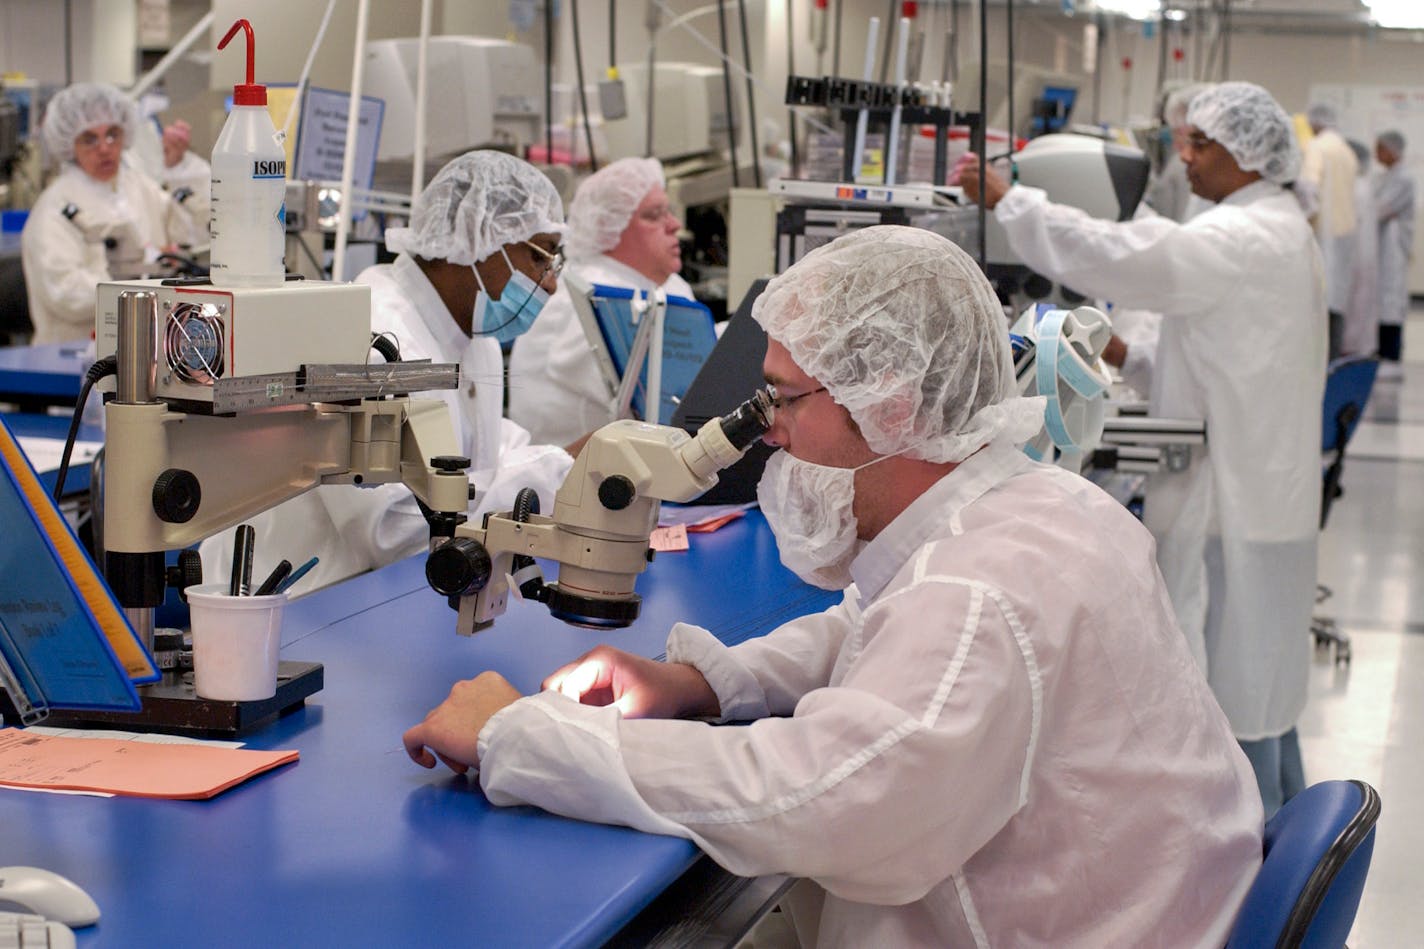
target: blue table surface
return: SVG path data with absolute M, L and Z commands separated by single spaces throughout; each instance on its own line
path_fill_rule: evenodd
M 26 413 L 3 413 L 3 420 L 16 437 L 35 437 L 62 440 L 66 438 L 71 420 L 69 416 L 45 415 Z M 66 494 L 89 490 L 90 466 L 86 463 L 72 465 L 66 479 Z M 81 425 L 76 437 L 82 441 L 103 441 L 105 436 L 103 430 L 95 426 Z M 40 481 L 52 492 L 58 471 L 51 470 L 39 473 Z
M 63 396 L 72 400 L 79 394 L 84 374 L 91 360 L 87 353 L 87 345 L 80 343 L 62 343 L 31 346 L 0 347 L 0 393 L 40 396 Z
M 701 624 L 731 644 L 764 633 L 786 619 L 824 609 L 840 597 L 803 584 L 780 565 L 772 536 L 758 511 L 713 533 L 692 536 L 690 552 L 662 553 L 638 582 L 644 613 L 627 630 L 595 632 L 563 625 L 537 604 L 514 602 L 493 628 L 468 639 L 454 634 L 455 615 L 425 583 L 419 556 L 289 603 L 284 623 L 282 657 L 325 664 L 325 687 L 301 709 L 250 735 L 249 747 L 300 750 L 300 762 L 259 776 L 207 802 L 81 797 L 0 790 L 0 861 L 49 868 L 79 882 L 96 900 L 104 913 L 97 927 L 78 931 L 80 944 L 121 946 L 388 945 L 432 944 L 590 946 L 604 942 L 692 864 L 699 854 L 688 841 L 560 818 L 529 807 L 493 808 L 474 780 L 416 767 L 401 749 L 400 735 L 446 695 L 453 682 L 493 668 L 529 693 L 548 672 L 604 641 L 647 655 L 661 655 L 669 626 L 678 619 Z

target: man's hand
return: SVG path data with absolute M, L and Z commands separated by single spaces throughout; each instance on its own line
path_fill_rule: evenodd
M 1100 357 L 1111 366 L 1121 369 L 1126 359 L 1128 352 L 1128 345 L 1122 338 L 1113 334 Z
M 987 210 L 992 210 L 1008 190 L 1009 184 L 1003 175 L 990 166 L 986 165 L 984 181 L 980 183 L 978 156 L 971 152 L 961 157 L 952 173 L 950 182 L 959 184 L 968 198 L 977 203 L 983 203 Z
M 545 679 L 543 689 L 556 691 L 585 705 L 598 706 L 614 705 L 627 718 L 714 717 L 720 713 L 720 706 L 715 693 L 700 672 L 686 664 L 662 662 L 638 656 L 606 646 L 599 646 L 573 662 L 562 667 Z
M 165 166 L 171 167 L 179 163 L 189 149 L 191 137 L 191 129 L 188 123 L 180 119 L 165 127 L 162 134 L 162 143 Z
M 485 723 L 497 712 L 521 697 L 520 693 L 498 673 L 487 671 L 474 678 L 456 683 L 447 699 L 428 714 L 422 723 L 406 731 L 403 737 L 405 749 L 413 761 L 425 768 L 434 768 L 437 758 L 453 771 L 462 775 L 478 764 L 478 736 Z

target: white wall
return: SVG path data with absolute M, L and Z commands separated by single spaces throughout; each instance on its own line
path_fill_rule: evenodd
M 121 0 L 70 0 L 70 62 L 73 81 L 95 80 L 129 86 L 134 81 L 136 68 L 137 8 L 135 3 Z M 0 72 L 20 72 L 45 84 L 62 85 L 66 80 L 65 4 L 54 0 L 0 0 Z

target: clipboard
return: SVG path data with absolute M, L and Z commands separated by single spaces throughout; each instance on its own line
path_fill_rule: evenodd
M 157 681 L 162 673 L 43 486 L 8 426 L 0 417 L 0 524 L 6 525 L 0 539 L 0 679 L 23 726 L 45 719 L 50 709 L 140 711 L 141 703 L 134 685 Z
M 570 274 L 559 279 L 566 283 L 596 364 L 607 386 L 615 417 L 635 417 L 665 425 L 672 424 L 673 414 L 718 341 L 711 309 L 694 299 L 598 284 L 587 284 Z M 647 409 L 648 395 L 653 394 L 657 408 L 654 418 Z

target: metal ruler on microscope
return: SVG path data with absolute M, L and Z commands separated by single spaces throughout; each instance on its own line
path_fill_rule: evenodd
M 231 414 L 281 406 L 328 402 L 345 402 L 433 390 L 458 388 L 459 368 L 457 364 L 439 364 L 424 362 L 369 364 L 307 365 L 293 372 L 264 374 L 220 379 L 213 383 L 213 414 Z

